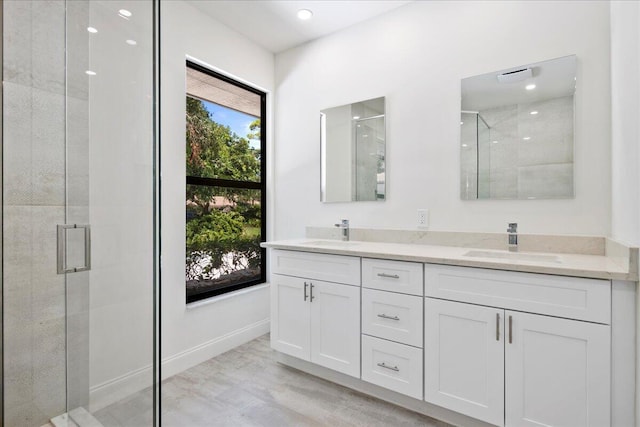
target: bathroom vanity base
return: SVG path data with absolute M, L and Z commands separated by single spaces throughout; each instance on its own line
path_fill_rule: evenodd
M 362 257 L 340 253 L 315 253 L 277 249 L 272 252 L 272 348 L 278 351 L 278 362 L 425 415 L 461 426 L 512 426 L 543 422 L 549 425 L 635 426 L 636 388 L 636 348 L 637 282 L 517 271 L 521 266 L 514 263 L 514 271 Z M 321 288 L 328 275 L 333 275 L 332 301 L 341 301 L 341 305 L 325 311 Z M 296 311 L 299 305 L 331 314 L 323 320 L 315 319 L 320 329 L 307 328 L 306 320 L 314 321 L 314 316 Z M 342 362 L 338 367 L 313 356 L 317 353 Z M 566 407 L 557 405 L 566 398 Z

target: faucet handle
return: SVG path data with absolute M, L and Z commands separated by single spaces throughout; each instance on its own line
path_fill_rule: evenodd
M 347 219 L 342 219 L 340 223 L 335 224 L 336 227 L 349 227 L 349 220 Z
M 517 223 L 508 223 L 508 227 L 507 232 L 510 233 L 516 233 L 517 231 Z

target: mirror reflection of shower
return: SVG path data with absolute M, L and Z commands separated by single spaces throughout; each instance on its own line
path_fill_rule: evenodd
M 320 112 L 321 172 L 321 202 L 384 201 L 386 196 L 386 154 L 385 117 L 385 97 L 381 97 L 325 109 Z
M 490 181 L 491 159 L 490 147 L 491 141 L 491 128 L 479 112 L 475 111 L 462 111 L 460 123 L 461 129 L 461 195 L 463 200 L 489 198 L 490 196 Z
M 365 201 L 373 201 L 385 198 L 385 136 L 384 115 L 370 117 L 353 120 L 355 137 L 355 158 L 353 170 L 354 175 L 353 180 L 355 183 L 353 190 L 352 200 Z

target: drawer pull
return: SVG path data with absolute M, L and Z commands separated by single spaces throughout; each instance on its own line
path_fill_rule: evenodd
M 399 321 L 400 319 L 399 317 L 395 316 L 389 316 L 383 313 L 381 314 L 377 314 L 377 318 L 378 317 L 386 319 L 394 320 Z
M 400 277 L 400 276 L 396 274 L 378 273 L 377 272 L 377 276 L 386 278 L 390 278 L 399 279 Z
M 498 313 L 496 313 L 496 341 L 499 341 L 500 339 L 500 330 L 499 326 L 500 318 L 500 314 Z
M 389 366 L 387 365 L 383 362 L 379 363 L 377 363 L 377 366 L 387 369 L 397 372 L 399 372 L 399 368 L 396 366 Z

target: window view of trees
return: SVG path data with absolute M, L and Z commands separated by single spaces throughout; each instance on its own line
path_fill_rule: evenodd
M 187 177 L 186 196 L 186 279 L 187 302 L 193 301 L 203 294 L 210 295 L 225 289 L 233 290 L 247 283 L 257 283 L 262 279 L 261 252 L 262 199 L 260 133 L 261 129 L 260 118 L 255 118 L 248 128 L 247 136 L 240 136 L 228 126 L 218 122 L 208 109 L 213 104 L 187 96 L 186 101 L 186 173 Z

